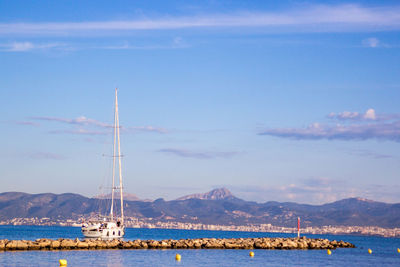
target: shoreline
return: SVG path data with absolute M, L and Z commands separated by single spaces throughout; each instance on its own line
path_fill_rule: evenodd
M 207 238 L 185 239 L 174 240 L 172 239 L 158 241 L 156 240 L 135 240 L 125 241 L 117 239 L 106 240 L 96 239 L 87 239 L 79 240 L 78 238 L 74 239 L 38 239 L 34 241 L 24 240 L 8 240 L 6 239 L 0 240 L 0 251 L 19 251 L 42 250 L 90 250 L 113 249 L 267 249 L 290 250 L 295 249 L 299 250 L 349 248 L 355 248 L 355 245 L 349 242 L 323 239 L 301 237 L 299 238 Z
M 368 226 L 364 227 L 360 226 L 325 226 L 327 227 L 311 228 L 307 227 L 301 229 L 301 235 L 334 235 L 365 236 L 391 238 L 400 238 L 400 228 L 384 228 L 372 226 Z M 177 223 L 181 226 L 176 225 L 162 226 L 156 224 L 154 225 L 140 225 L 142 226 L 132 225 L 128 226 L 125 228 L 138 229 L 159 229 L 205 231 L 225 231 L 257 233 L 278 233 L 293 234 L 297 235 L 297 229 L 294 228 L 278 227 L 280 229 L 248 229 L 252 226 L 237 226 L 215 225 L 201 225 L 204 227 L 189 227 L 184 223 Z M 55 223 L 39 224 L 19 223 L 15 224 L 11 223 L 0 223 L 0 226 L 21 226 L 60 227 L 81 227 L 81 224 L 65 224 Z M 363 231 L 367 228 L 376 230 L 373 232 L 369 232 Z M 383 231 L 390 231 L 390 235 L 386 232 Z

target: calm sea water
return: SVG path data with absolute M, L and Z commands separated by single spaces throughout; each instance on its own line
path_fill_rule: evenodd
M 336 266 L 400 266 L 400 253 L 396 252 L 400 245 L 400 238 L 367 237 L 363 236 L 313 235 L 307 237 L 325 238 L 348 241 L 353 243 L 358 247 L 353 249 L 339 249 L 332 251 L 332 255 L 327 255 L 326 250 L 254 250 L 255 254 L 253 258 L 249 258 L 249 250 L 92 250 L 70 251 L 30 251 L 0 252 L 0 266 L 59 266 L 58 259 L 67 259 L 68 267 L 83 266 L 196 266 Z M 292 237 L 292 234 L 239 232 L 223 231 L 180 230 L 158 229 L 137 229 L 127 228 L 125 240 L 138 239 L 171 239 L 213 237 L 218 238 L 263 237 Z M 34 240 L 38 238 L 83 238 L 79 228 L 73 227 L 12 226 L 0 226 L 0 239 L 17 239 Z M 175 253 L 181 254 L 183 259 L 179 262 L 175 261 Z M 368 248 L 372 249 L 373 253 L 368 255 Z

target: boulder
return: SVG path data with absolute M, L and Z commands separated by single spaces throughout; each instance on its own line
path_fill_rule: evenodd
M 147 242 L 148 248 L 150 248 L 154 249 L 159 247 L 159 242 L 154 240 L 150 240 Z
M 42 249 L 49 249 L 51 244 L 52 240 L 46 239 L 42 239 L 40 240 L 39 240 L 38 244 L 41 250 Z
M 88 249 L 89 247 L 88 243 L 86 242 L 77 241 L 76 244 L 77 242 L 76 247 L 79 249 Z
M 142 248 L 141 246 L 141 242 L 138 240 L 134 240 L 136 241 L 129 241 L 129 243 L 131 246 L 131 248 L 136 249 Z
M 210 249 L 220 249 L 224 248 L 224 246 L 222 242 L 214 239 L 210 239 L 205 245 L 205 248 Z
M 193 240 L 187 239 L 185 241 L 184 239 L 184 244 L 185 244 L 187 248 L 193 248 L 194 247 L 194 243 Z
M 187 246 L 185 242 L 185 240 L 177 240 L 175 244 L 175 248 L 179 249 L 183 249 L 187 248 Z
M 144 249 L 147 249 L 148 247 L 147 242 L 143 241 L 140 242 L 140 247 Z
M 307 241 L 305 240 L 298 240 L 297 243 L 297 248 L 302 249 L 307 249 L 308 247 Z
M 97 240 L 99 241 L 95 241 L 96 247 L 96 248 L 100 249 L 104 249 L 107 248 L 107 242 L 103 240 Z
M 61 244 L 61 242 L 57 240 L 53 240 L 55 241 L 51 241 L 50 248 L 53 249 L 59 249 Z
M 121 245 L 123 249 L 130 249 L 131 247 L 131 246 L 130 242 L 121 242 L 120 247 Z
M 255 243 L 253 239 L 245 239 L 241 241 L 242 245 L 243 245 L 243 249 L 253 249 L 254 247 L 254 245 Z
M 17 250 L 26 250 L 28 249 L 28 245 L 27 241 L 23 240 L 18 240 L 17 243 Z
M 73 249 L 75 246 L 75 242 L 73 240 L 67 239 L 65 239 L 61 241 L 60 248 L 63 249 Z
M 169 242 L 164 240 L 160 242 L 159 245 L 160 248 L 165 249 L 169 248 L 172 246 L 168 243 Z
M 12 241 L 8 241 L 5 246 L 6 249 L 9 250 L 16 250 L 17 246 L 17 241 L 15 240 L 10 240 Z
M 28 249 L 31 250 L 39 250 L 40 248 L 39 242 L 33 241 L 28 241 Z
M 223 242 L 224 248 L 229 249 L 240 249 L 244 247 L 239 243 L 229 242 Z
M 5 249 L 8 250 L 27 250 L 29 249 L 28 242 L 29 241 L 21 240 L 11 240 L 5 244 Z
M 120 241 L 116 239 L 114 239 L 106 242 L 107 246 L 107 248 L 114 249 L 118 248 L 118 247 L 120 243 Z
M 287 244 L 289 249 L 296 249 L 298 247 L 298 243 L 293 240 L 287 240 Z
M 90 249 L 95 249 L 97 247 L 97 243 L 94 241 L 88 240 L 87 242 L 89 250 Z
M 0 250 L 5 250 L 5 245 L 6 247 L 7 240 L 0 240 Z

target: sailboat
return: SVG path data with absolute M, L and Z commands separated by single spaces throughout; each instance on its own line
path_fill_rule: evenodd
M 124 218 L 124 212 L 122 179 L 121 164 L 120 136 L 119 116 L 118 109 L 118 91 L 116 87 L 115 92 L 115 101 L 114 124 L 113 158 L 112 182 L 111 201 L 110 214 L 101 221 L 90 221 L 83 224 L 81 229 L 84 236 L 90 238 L 112 239 L 117 238 L 121 238 L 125 235 Z M 116 189 L 120 194 L 120 208 L 121 212 L 119 218 L 115 217 L 114 210 L 115 195 Z M 117 160 L 118 162 L 119 185 L 117 187 L 115 182 L 116 178 L 116 170 Z

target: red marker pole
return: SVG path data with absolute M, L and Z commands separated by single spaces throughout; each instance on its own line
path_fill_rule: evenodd
M 298 224 L 297 222 L 298 233 L 296 234 L 298 234 L 298 238 L 300 238 L 300 217 L 298 217 L 298 222 L 297 220 Z

